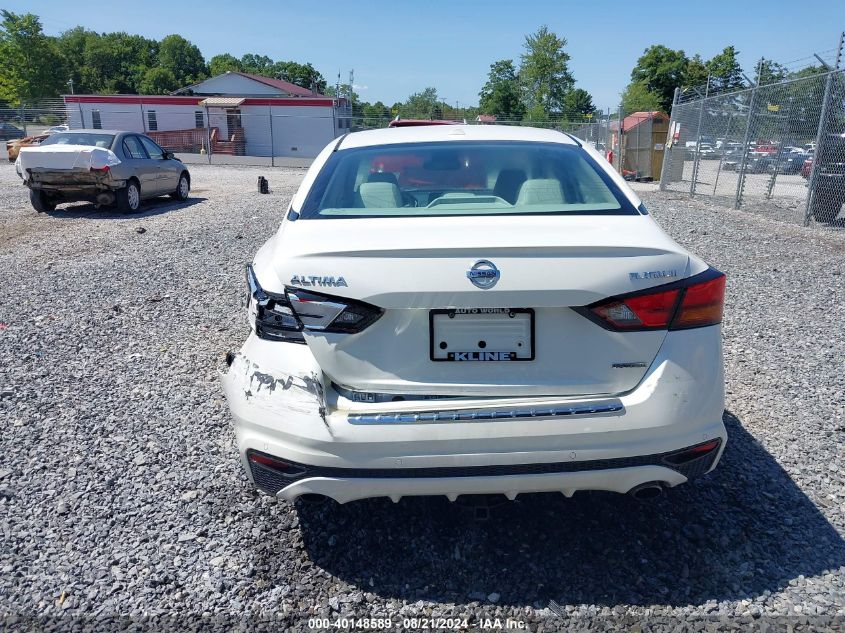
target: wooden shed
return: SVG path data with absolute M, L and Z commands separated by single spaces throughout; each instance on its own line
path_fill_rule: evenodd
M 650 112 L 635 112 L 623 119 L 622 144 L 622 175 L 628 178 L 638 180 L 659 180 L 663 162 L 665 145 L 669 124 L 669 115 L 659 111 Z

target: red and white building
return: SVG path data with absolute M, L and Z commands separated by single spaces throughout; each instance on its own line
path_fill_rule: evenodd
M 346 100 L 326 96 L 285 81 L 239 72 L 227 72 L 166 96 L 124 95 L 64 95 L 70 127 L 130 130 L 149 134 L 163 145 L 176 152 L 207 152 L 259 156 L 313 157 L 331 140 L 349 131 L 351 111 Z

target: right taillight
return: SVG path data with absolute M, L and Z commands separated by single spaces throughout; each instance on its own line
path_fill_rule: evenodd
M 694 328 L 718 324 L 722 319 L 726 279 L 724 274 L 711 268 L 704 272 L 684 280 L 603 300 L 576 310 L 605 328 L 616 331 L 637 331 L 667 329 L 674 330 Z

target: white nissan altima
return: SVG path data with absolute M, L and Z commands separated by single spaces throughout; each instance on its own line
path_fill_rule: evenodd
M 424 495 L 503 494 L 512 499 L 522 492 L 607 490 L 646 498 L 714 469 L 725 446 L 723 365 L 721 339 L 725 276 L 675 243 L 659 228 L 635 194 L 595 150 L 560 132 L 520 127 L 456 125 L 386 129 L 349 134 L 326 146 L 308 171 L 280 227 L 247 268 L 250 335 L 238 354 L 230 354 L 223 380 L 244 468 L 257 488 L 289 501 L 307 493 L 345 502 L 366 497 Z

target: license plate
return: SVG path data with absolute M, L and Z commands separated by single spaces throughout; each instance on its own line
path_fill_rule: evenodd
M 432 361 L 473 362 L 496 362 L 529 361 L 534 360 L 534 310 L 529 308 L 463 308 L 459 309 L 440 309 L 430 311 L 430 357 Z

